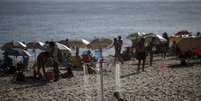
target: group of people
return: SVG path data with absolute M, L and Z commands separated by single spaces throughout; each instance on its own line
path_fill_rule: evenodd
M 155 40 L 153 37 L 151 40 L 146 46 L 145 43 L 145 38 L 141 37 L 138 38 L 138 41 L 134 42 L 136 43 L 134 44 L 130 47 L 126 47 L 126 50 L 121 53 L 122 48 L 123 44 L 123 39 L 122 41 L 121 36 L 118 36 L 118 38 L 114 38 L 114 42 L 113 44 L 115 52 L 114 54 L 115 58 L 115 61 L 119 61 L 119 62 L 123 63 L 124 59 L 126 62 L 126 60 L 130 60 L 132 58 L 136 58 L 138 61 L 138 65 L 137 72 L 141 71 L 140 70 L 144 71 L 145 64 L 146 60 L 146 58 L 149 54 L 149 65 L 152 66 L 154 54 L 154 47 L 160 49 L 162 54 L 163 59 L 164 58 L 168 55 L 166 54 L 169 49 L 169 38 L 167 33 L 165 32 L 164 32 L 162 37 L 166 39 L 167 41 L 168 42 L 158 45 L 157 46 L 154 42 Z
M 43 68 L 45 63 L 43 63 L 47 61 L 48 60 L 44 58 L 49 58 L 54 62 L 52 62 L 54 66 L 54 70 L 58 78 L 59 72 L 59 65 L 61 64 L 65 67 L 67 71 L 66 74 L 70 76 L 73 76 L 72 68 L 82 68 L 83 64 L 85 63 L 88 69 L 88 72 L 95 73 L 94 66 L 93 62 L 101 61 L 103 59 L 102 50 L 103 49 L 99 49 L 95 50 L 95 55 L 93 56 L 90 50 L 85 51 L 82 55 L 79 55 L 79 48 L 75 46 L 76 52 L 74 56 L 67 54 L 61 54 L 61 52 L 56 48 L 55 43 L 56 42 L 47 42 L 46 44 L 50 45 L 45 54 L 41 55 L 38 56 L 37 61 L 39 64 L 38 66 L 40 67 L 38 71 L 38 73 L 42 65 L 42 69 Z M 145 40 L 143 37 L 138 39 L 140 40 L 134 46 L 128 47 L 127 47 L 125 51 L 122 52 L 123 42 L 123 40 L 121 36 L 119 36 L 115 38 L 114 37 L 112 47 L 114 47 L 114 63 L 119 62 L 123 64 L 125 60 L 130 60 L 132 57 L 137 59 L 138 61 L 138 66 L 137 71 L 139 72 L 140 70 L 144 71 L 145 64 L 147 55 L 149 54 L 150 56 L 150 65 L 152 65 L 153 59 L 153 48 L 154 44 L 152 40 L 147 47 L 146 45 L 145 47 Z M 163 37 L 168 40 L 167 44 L 164 44 L 168 47 L 169 47 L 169 41 L 168 34 L 164 32 Z M 9 63 L 11 61 L 6 58 L 5 58 L 8 62 L 3 62 L 5 63 Z M 28 64 L 28 60 L 23 63 Z M 166 51 L 168 48 L 165 48 Z M 166 55 L 165 53 L 164 58 Z M 42 70 L 45 71 L 45 69 Z M 28 59 L 23 59 L 26 60 Z M 6 65 L 8 64 L 3 64 Z
M 123 40 L 122 40 L 121 36 L 118 36 L 118 38 L 114 38 L 113 43 L 113 45 L 115 52 L 114 54 L 115 60 L 116 63 L 117 61 L 123 63 L 123 60 L 121 54 L 123 44 Z

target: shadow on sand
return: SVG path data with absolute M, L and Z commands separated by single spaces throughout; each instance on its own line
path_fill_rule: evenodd
M 120 76 L 120 78 L 123 78 L 135 75 L 140 74 L 136 72 L 135 72 L 133 73 L 132 73 Z
M 44 86 L 49 82 L 46 80 L 37 80 L 32 77 L 25 77 L 27 78 L 23 81 L 13 81 L 12 83 L 22 86 L 20 87 L 14 88 L 17 90 L 29 88 L 36 87 Z
M 184 65 L 178 64 L 170 65 L 167 67 L 172 68 L 185 68 L 194 66 L 194 64 L 190 63 L 188 64 Z

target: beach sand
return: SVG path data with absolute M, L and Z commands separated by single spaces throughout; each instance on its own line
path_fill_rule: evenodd
M 120 65 L 120 73 L 121 77 L 118 86 L 115 82 L 115 66 L 112 66 L 111 71 L 108 68 L 104 73 L 104 95 L 105 101 L 117 101 L 113 94 L 114 92 L 119 91 L 121 95 L 121 97 L 127 101 L 201 101 L 201 65 L 199 60 L 193 64 L 189 64 L 188 66 L 176 66 L 180 63 L 173 58 L 174 57 L 169 57 L 164 60 L 159 57 L 156 57 L 153 66 L 146 65 L 145 72 L 136 73 L 137 66 L 135 60 L 134 62 L 130 61 Z M 62 78 L 56 82 L 50 82 L 34 81 L 28 80 L 24 82 L 18 83 L 12 81 L 12 76 L 0 77 L 0 101 L 44 101 L 48 100 L 67 101 L 100 101 L 100 86 L 99 75 L 93 75 L 83 76 L 83 71 L 74 71 L 76 77 L 70 78 Z M 105 65 L 104 69 L 108 67 Z

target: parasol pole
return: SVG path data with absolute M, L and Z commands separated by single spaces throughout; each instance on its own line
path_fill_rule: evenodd
M 104 93 L 103 80 L 103 68 L 102 63 L 103 65 L 103 59 L 101 59 L 100 62 L 100 76 L 101 90 L 101 101 L 104 101 Z M 102 52 L 102 51 L 101 50 L 101 52 Z

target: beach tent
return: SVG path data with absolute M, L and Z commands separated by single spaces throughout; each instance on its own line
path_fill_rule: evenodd
M 197 49 L 201 47 L 201 37 L 189 37 L 185 38 L 182 38 L 177 44 L 178 48 L 182 51 L 192 51 L 193 52 Z

